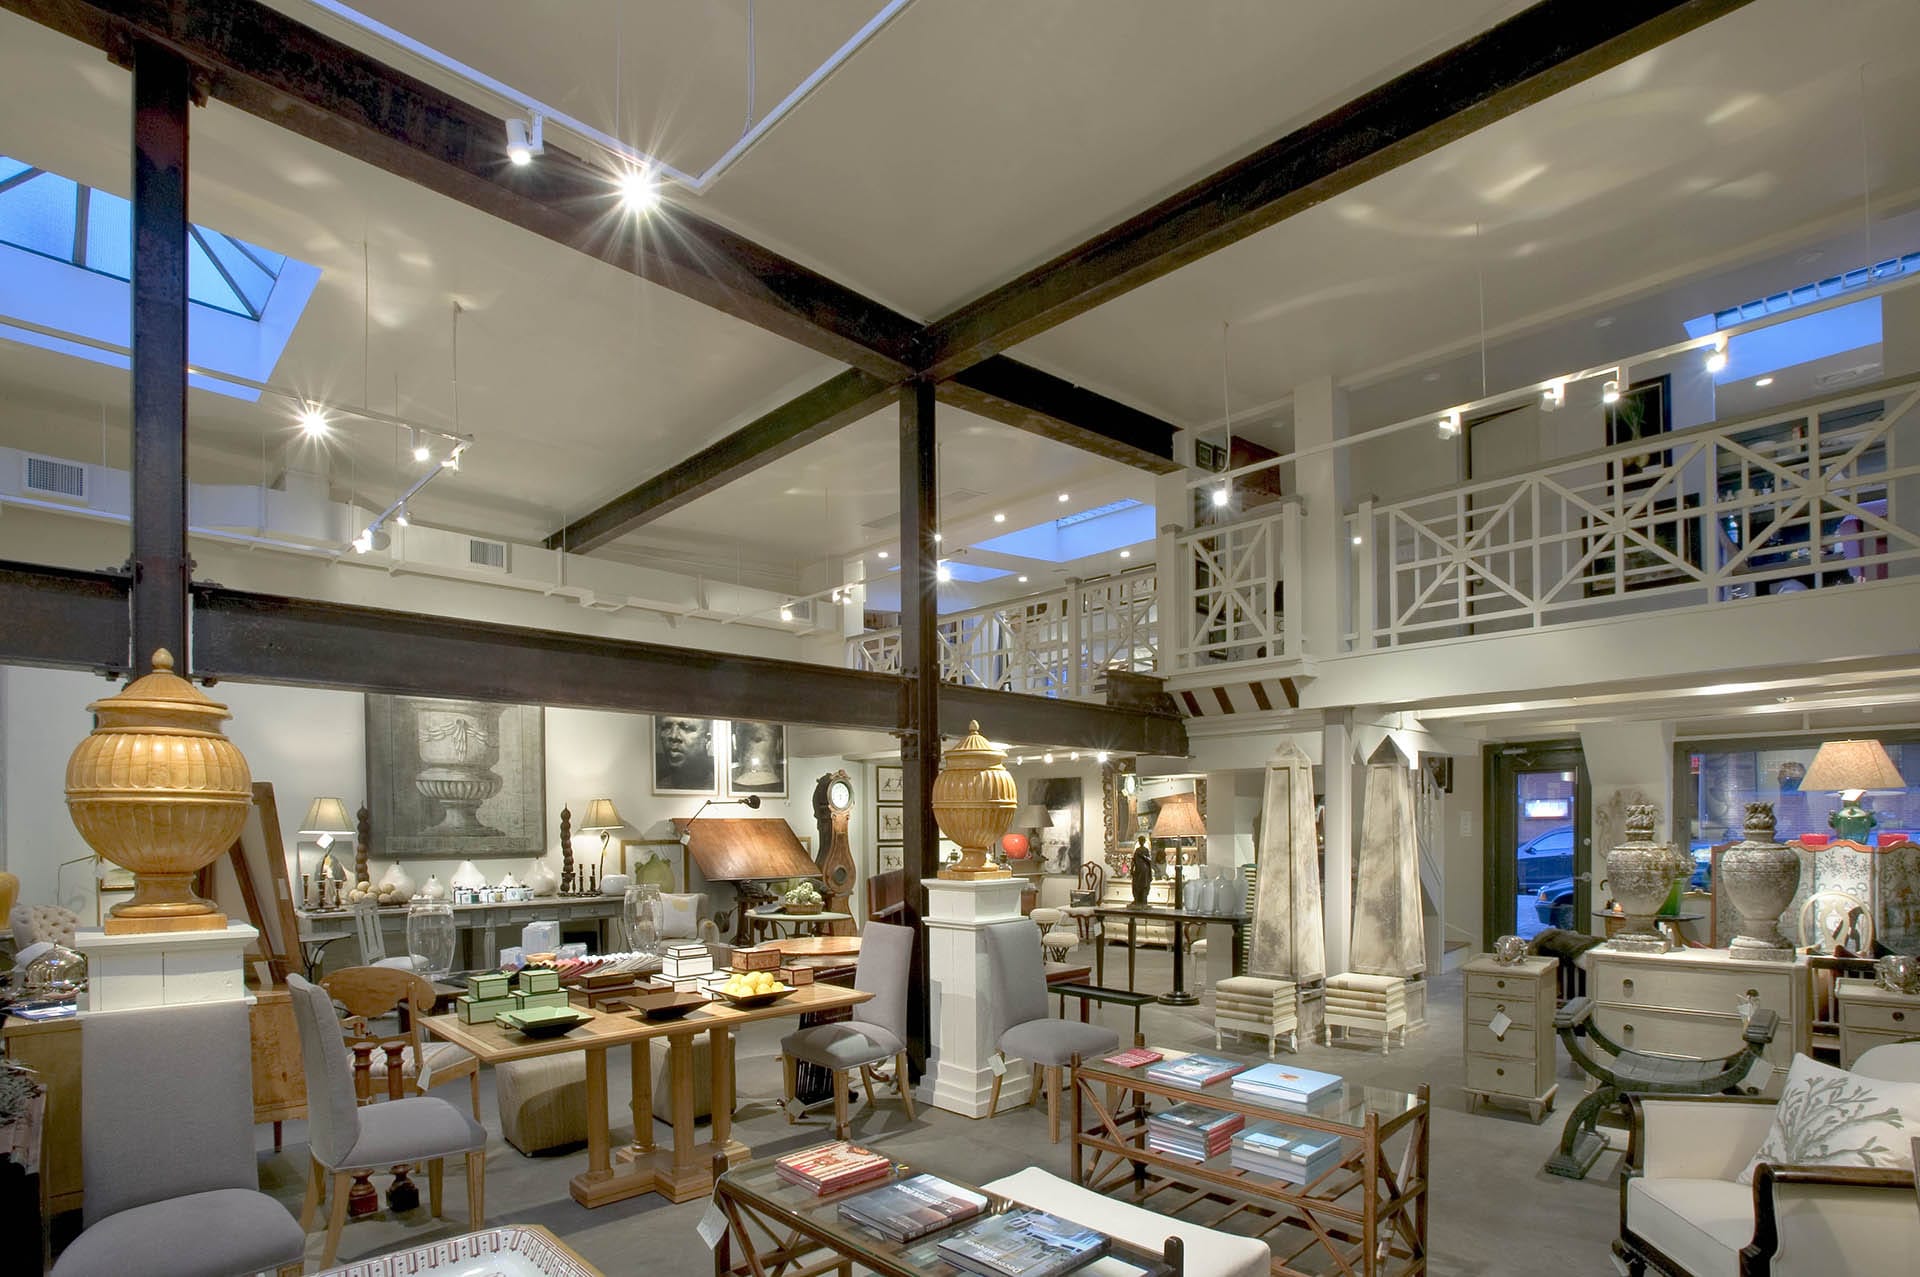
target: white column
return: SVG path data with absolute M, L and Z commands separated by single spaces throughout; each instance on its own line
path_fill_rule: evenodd
M 82 1014 L 184 1004 L 249 1000 L 244 982 L 246 949 L 259 937 L 253 926 L 230 922 L 223 930 L 160 932 L 109 935 L 97 927 L 77 929 L 73 947 L 87 958 L 88 982 Z
M 927 880 L 928 905 L 926 916 L 933 1038 L 932 1051 L 920 1091 L 923 1102 L 972 1118 L 987 1116 L 992 1089 L 994 1052 L 989 966 L 984 930 L 992 924 L 1020 919 L 1021 878 L 991 880 Z M 1030 1071 L 1019 1068 L 1006 1071 L 1000 1096 L 1002 1108 L 1026 1102 Z
M 1192 476 L 1193 434 L 1183 430 L 1174 437 L 1174 458 L 1183 468 L 1170 474 L 1155 477 L 1156 526 L 1156 587 L 1159 634 L 1157 649 L 1157 673 L 1165 678 L 1180 669 L 1179 650 L 1184 644 L 1191 611 L 1186 601 L 1187 573 L 1176 551 L 1177 538 L 1189 529 L 1192 504 L 1191 491 L 1185 486 Z
M 1343 974 L 1349 970 L 1352 905 L 1353 838 L 1355 794 L 1351 728 L 1348 714 L 1330 714 L 1323 731 L 1325 875 L 1323 887 L 1326 945 L 1326 968 L 1329 974 Z
M 1304 501 L 1304 581 L 1286 581 L 1286 598 L 1290 629 L 1297 626 L 1292 617 L 1303 618 L 1306 655 L 1321 660 L 1343 652 L 1351 555 L 1343 521 L 1350 502 L 1348 448 L 1324 450 L 1302 458 L 1293 465 L 1297 495 Z M 1294 446 L 1297 451 L 1329 444 L 1347 433 L 1347 395 L 1328 375 L 1294 387 Z
M 843 561 L 841 576 L 843 590 L 840 617 L 843 638 L 858 638 L 864 631 L 864 615 L 866 599 L 866 567 L 864 558 L 854 557 Z

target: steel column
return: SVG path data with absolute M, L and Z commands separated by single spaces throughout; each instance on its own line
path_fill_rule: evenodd
M 937 628 L 938 512 L 934 390 L 930 382 L 915 380 L 903 386 L 900 400 L 899 495 L 901 551 L 901 673 L 906 681 L 906 719 L 900 734 L 904 781 L 904 865 L 907 922 L 917 930 L 909 982 L 909 1052 L 916 1068 L 924 1068 L 931 1040 L 927 939 L 921 921 L 924 880 L 936 877 L 939 865 L 939 836 L 931 805 L 931 791 L 941 763 L 939 708 L 941 666 Z
M 181 670 L 188 669 L 188 587 L 192 566 L 187 547 L 188 502 L 186 401 L 188 249 L 187 210 L 188 116 L 192 71 L 175 51 L 141 40 L 133 47 L 133 110 L 131 318 L 132 444 L 132 668 L 144 669 L 156 648 L 171 649 Z

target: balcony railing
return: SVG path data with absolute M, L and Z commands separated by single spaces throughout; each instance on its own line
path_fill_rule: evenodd
M 1730 423 L 1709 425 L 1586 455 L 1528 473 L 1476 483 L 1388 505 L 1363 504 L 1348 520 L 1355 543 L 1351 642 L 1358 648 L 1400 645 L 1663 609 L 1717 605 L 1735 599 L 1862 583 L 1920 572 L 1920 379 L 1904 377 L 1839 397 Z
M 1105 670 L 1152 671 L 1156 661 L 1156 576 L 1149 567 L 944 616 L 938 627 L 942 681 L 1038 695 L 1076 697 L 1092 694 Z M 848 661 L 852 668 L 891 673 L 900 669 L 900 632 L 897 628 L 866 633 L 848 641 Z
M 1302 627 L 1286 624 L 1285 581 L 1300 580 L 1301 508 L 1297 501 L 1289 501 L 1260 516 L 1182 534 L 1174 540 L 1175 598 L 1184 601 L 1173 623 L 1176 642 L 1172 645 L 1171 668 L 1180 673 L 1225 665 L 1299 658 Z

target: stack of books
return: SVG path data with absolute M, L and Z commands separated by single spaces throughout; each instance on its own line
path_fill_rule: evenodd
M 1231 1162 L 1235 1168 L 1299 1184 L 1314 1181 L 1337 1165 L 1341 1159 L 1341 1136 L 1327 1133 L 1285 1129 L 1276 1123 L 1259 1123 L 1233 1138 Z
M 1118 1054 L 1102 1058 L 1102 1062 L 1124 1068 L 1130 1068 L 1159 1062 L 1164 1058 L 1162 1052 L 1148 1048 L 1138 1047 L 1123 1051 Z
M 1241 1115 L 1184 1103 L 1149 1118 L 1146 1129 L 1147 1146 L 1153 1150 L 1194 1161 L 1204 1161 L 1228 1151 L 1234 1134 L 1244 1129 L 1245 1121 Z
M 1288 1065 L 1270 1063 L 1253 1068 L 1234 1077 L 1231 1088 L 1237 1097 L 1258 1102 L 1275 1102 L 1286 1105 L 1306 1107 L 1342 1092 L 1343 1082 L 1341 1076 Z
M 1075 1270 L 1107 1254 L 1111 1241 L 1103 1234 L 1037 1210 L 1017 1209 L 963 1227 L 938 1243 L 938 1255 L 957 1268 L 986 1277 L 1055 1277 Z
M 888 1174 L 891 1164 L 889 1159 L 844 1141 L 836 1141 L 796 1152 L 777 1159 L 775 1171 L 783 1180 L 808 1188 L 817 1195 L 833 1193 Z
M 1148 1068 L 1146 1075 L 1149 1080 L 1190 1090 L 1199 1090 L 1213 1083 L 1244 1071 L 1247 1065 L 1223 1057 L 1194 1053 L 1180 1058 L 1163 1061 Z
M 854 1196 L 838 1205 L 839 1216 L 874 1231 L 897 1243 L 908 1243 L 943 1227 L 979 1215 L 988 1202 L 985 1196 L 925 1173 Z

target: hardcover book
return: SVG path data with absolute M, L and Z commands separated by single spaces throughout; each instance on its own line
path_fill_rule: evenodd
M 950 1224 L 977 1216 L 987 1206 L 986 1196 L 953 1184 L 933 1175 L 925 1173 L 857 1195 L 839 1204 L 838 1213 L 846 1219 L 869 1228 L 898 1243 L 910 1242 Z
M 1196 1090 L 1246 1070 L 1247 1065 L 1222 1057 L 1195 1053 L 1176 1060 L 1169 1060 L 1149 1067 L 1146 1077 L 1165 1084 Z
M 938 1243 L 939 1254 L 951 1264 L 984 1277 L 1056 1277 L 1084 1266 L 1108 1252 L 1111 1240 L 1100 1233 L 1037 1210 L 1019 1209 L 965 1226 Z
M 825 1195 L 887 1174 L 892 1163 L 887 1158 L 841 1140 L 801 1150 L 777 1159 L 775 1166 L 776 1174 L 788 1181 L 808 1188 L 818 1195 Z
M 1232 1084 L 1235 1091 L 1251 1093 L 1255 1097 L 1268 1097 L 1303 1103 L 1338 1090 L 1343 1084 L 1342 1076 L 1283 1064 L 1271 1063 L 1257 1066 L 1236 1076 Z

